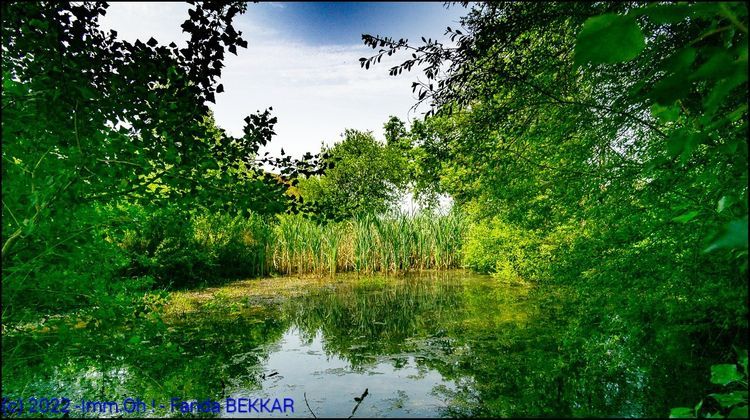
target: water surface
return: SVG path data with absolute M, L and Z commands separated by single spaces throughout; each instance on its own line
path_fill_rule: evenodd
M 143 341 L 140 348 L 156 350 L 103 357 L 86 348 L 37 379 L 37 388 L 67 393 L 71 399 L 110 399 L 135 396 L 167 405 L 172 397 L 190 400 L 237 398 L 293 398 L 295 413 L 250 413 L 256 417 L 311 417 L 311 411 L 320 417 L 349 417 L 356 406 L 354 417 L 517 416 L 662 416 L 696 390 L 688 390 L 691 372 L 679 368 L 679 361 L 669 366 L 659 363 L 674 355 L 660 355 L 625 336 L 588 336 L 590 322 L 577 307 L 574 290 L 557 287 L 510 284 L 488 276 L 453 271 L 415 274 L 394 277 L 343 275 L 332 278 L 272 278 L 237 282 L 221 287 L 174 293 L 161 318 L 168 328 L 163 343 Z M 158 357 L 164 345 L 176 346 L 181 357 Z M 606 322 L 618 322 L 616 312 Z M 359 405 L 357 400 L 367 390 L 366 396 Z M 156 410 L 152 415 L 171 413 Z M 221 412 L 227 417 L 239 415 Z

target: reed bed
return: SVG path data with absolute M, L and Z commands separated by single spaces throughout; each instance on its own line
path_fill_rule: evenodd
M 214 275 L 221 278 L 254 277 L 275 273 L 286 274 L 334 274 L 338 272 L 401 272 L 432 269 L 448 269 L 458 267 L 461 262 L 462 241 L 466 224 L 458 214 L 451 213 L 446 215 L 422 214 L 411 215 L 395 213 L 380 216 L 364 215 L 340 222 L 319 223 L 297 215 L 284 215 L 273 221 L 256 215 L 247 218 L 210 214 L 194 217 L 183 227 L 171 229 L 184 236 L 173 238 L 174 232 L 160 232 L 168 223 L 156 218 L 143 241 L 126 240 L 123 246 L 139 256 L 139 261 L 145 261 L 154 274 L 171 280 L 186 272 L 200 280 Z M 140 237 L 133 231 L 133 238 Z
M 402 272 L 416 270 L 456 268 L 461 262 L 460 253 L 465 224 L 459 215 L 451 213 L 447 215 L 420 214 L 363 215 L 343 222 L 320 224 L 299 216 L 283 216 L 274 228 L 274 241 L 272 248 L 272 267 L 274 271 L 285 274 L 315 273 L 320 274 L 350 271 L 365 272 Z

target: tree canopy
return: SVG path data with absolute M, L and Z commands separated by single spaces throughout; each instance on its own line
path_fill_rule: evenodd
M 341 141 L 330 147 L 323 146 L 321 153 L 327 155 L 330 163 L 325 174 L 309 177 L 300 182 L 299 189 L 304 200 L 312 203 L 314 215 L 335 220 L 341 220 L 359 214 L 375 214 L 385 212 L 397 205 L 399 196 L 407 181 L 407 160 L 399 147 L 401 136 L 405 133 L 404 124 L 392 119 L 386 125 L 386 137 L 390 142 L 384 145 L 375 139 L 372 133 L 353 130 L 346 130 Z
M 699 341 L 719 329 L 724 349 L 746 345 L 747 311 L 748 161 L 747 62 L 748 42 L 746 3 L 530 2 L 474 3 L 459 27 L 445 30 L 453 45 L 423 38 L 421 43 L 378 35 L 363 34 L 363 42 L 377 51 L 373 56 L 361 58 L 362 67 L 373 69 L 383 56 L 405 54 L 403 62 L 388 69 L 392 76 L 421 67 L 424 78 L 411 84 L 419 102 L 431 104 L 423 125 L 412 127 L 425 142 L 415 144 L 429 156 L 419 160 L 422 189 L 447 192 L 475 220 L 464 253 L 467 266 L 505 276 L 574 285 L 586 296 L 589 319 L 607 319 L 606 295 L 622 296 L 622 309 L 616 313 L 638 326 L 658 321 L 680 326 Z M 589 330 L 593 341 L 617 334 L 642 335 L 618 325 L 599 326 Z M 638 343 L 657 341 L 667 346 L 681 339 L 671 332 L 661 329 Z M 704 328 L 697 325 L 704 320 L 713 326 Z
M 294 176 L 321 172 L 317 155 L 304 159 L 258 157 L 258 149 L 270 141 L 277 121 L 270 109 L 247 116 L 243 136 L 236 139 L 214 125 L 207 106 L 224 87 L 217 84 L 226 50 L 235 54 L 248 44 L 231 24 L 235 16 L 246 11 L 245 3 L 206 2 L 194 5 L 181 28 L 191 36 L 185 48 L 159 45 L 154 39 L 132 43 L 118 39 L 115 31 L 103 32 L 98 28 L 98 18 L 106 13 L 107 3 L 33 2 L 9 2 L 3 4 L 3 160 L 4 196 L 3 257 L 4 261 L 17 243 L 31 237 L 42 222 L 74 216 L 75 209 L 93 202 L 106 203 L 126 198 L 132 202 L 158 206 L 163 202 L 190 208 L 197 206 L 247 212 L 276 213 L 295 209 L 296 203 L 285 192 Z M 263 162 L 275 166 L 286 176 L 283 180 L 262 169 Z

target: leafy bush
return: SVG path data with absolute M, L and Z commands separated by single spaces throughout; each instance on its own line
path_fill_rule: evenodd
M 260 276 L 268 273 L 269 269 L 268 258 L 273 237 L 272 227 L 259 215 L 252 213 L 247 217 L 216 213 L 199 215 L 193 219 L 193 238 L 199 248 L 206 250 L 208 254 L 209 263 L 213 268 L 215 275 L 221 278 L 234 278 L 244 276 Z
M 28 235 L 23 246 L 19 246 L 9 255 L 4 257 L 2 283 L 3 289 L 2 298 L 4 322 L 32 318 L 37 320 L 45 316 L 101 304 L 106 299 L 128 281 L 119 277 L 118 272 L 129 264 L 126 255 L 102 231 L 119 223 L 98 209 L 91 207 L 72 210 L 59 224 L 45 223 L 27 227 Z
M 228 279 L 246 276 L 258 276 L 268 273 L 268 255 L 272 232 L 270 227 L 260 215 L 252 214 L 248 217 L 209 213 L 186 214 L 178 210 L 168 208 L 159 210 L 147 217 L 138 225 L 124 233 L 121 244 L 131 258 L 131 272 L 153 276 L 159 285 L 180 287 L 196 285 L 220 279 Z
M 175 208 L 164 208 L 158 210 L 146 217 L 143 221 L 124 233 L 122 245 L 131 259 L 131 272 L 141 274 L 154 276 L 159 285 L 167 286 L 171 285 L 178 286 L 194 285 L 211 272 L 210 255 L 204 247 L 198 247 L 193 234 L 193 222 L 190 216 Z
M 490 273 L 498 277 L 513 280 L 519 280 L 528 274 L 533 263 L 533 255 L 528 249 L 537 244 L 537 238 L 531 233 L 520 229 L 502 221 L 498 216 L 491 219 L 472 223 L 468 230 L 463 251 L 463 265 L 482 273 Z
M 671 409 L 670 418 L 694 418 L 699 417 L 710 418 L 748 418 L 748 350 L 738 351 L 738 368 L 737 364 L 719 364 L 711 366 L 711 383 L 722 387 L 722 392 L 711 393 L 694 407 L 680 407 Z

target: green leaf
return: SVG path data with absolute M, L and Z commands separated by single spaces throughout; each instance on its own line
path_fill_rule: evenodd
M 674 218 L 671 220 L 680 223 L 686 223 L 690 221 L 695 218 L 699 213 L 700 215 L 700 211 L 690 211 Z
M 715 384 L 722 385 L 726 385 L 733 382 L 741 380 L 742 378 L 737 369 L 736 365 L 732 364 L 719 364 L 711 366 L 711 382 Z
M 95 91 L 88 86 L 84 85 L 78 87 L 78 89 L 84 99 L 87 100 L 94 98 L 96 94 Z
M 13 80 L 9 73 L 5 72 L 3 74 L 3 92 L 5 96 L 10 94 L 17 95 L 23 95 L 25 88 L 24 90 L 23 84 L 17 82 Z
M 729 55 L 725 52 L 721 51 L 720 52 L 713 54 L 709 60 L 698 68 L 689 78 L 693 80 L 700 79 L 719 79 L 728 76 L 733 69 L 733 62 Z
M 655 23 L 659 24 L 674 23 L 681 21 L 692 14 L 692 10 L 690 6 L 685 4 L 671 4 L 669 5 L 651 5 L 647 7 L 635 9 L 629 13 L 633 15 L 646 15 Z
M 709 94 L 704 101 L 704 108 L 709 115 L 713 114 L 732 90 L 741 85 L 747 81 L 746 70 L 741 72 L 736 72 L 731 76 L 717 82 Z
M 675 106 L 664 106 L 654 103 L 651 107 L 651 112 L 654 117 L 658 119 L 662 123 L 670 122 L 675 121 L 679 118 L 680 112 L 679 107 Z
M 745 406 L 733 408 L 727 417 L 730 418 L 748 418 L 748 407 L 746 404 Z
M 730 205 L 731 205 L 731 201 L 730 203 L 728 196 L 722 196 L 719 200 L 717 204 L 717 212 L 720 213 Z
M 713 242 L 704 252 L 710 252 L 717 249 L 723 249 L 727 248 L 734 249 L 747 249 L 748 245 L 748 218 L 746 215 L 744 218 L 734 220 L 728 223 L 720 237 Z
M 748 374 L 748 352 L 747 350 L 743 350 L 738 352 L 738 361 L 740 365 L 743 369 L 743 371 L 746 377 Z
M 664 60 L 661 66 L 663 70 L 670 72 L 687 69 L 695 61 L 696 55 L 696 51 L 693 47 L 688 47 L 680 50 Z
M 679 407 L 675 408 L 672 408 L 670 412 L 669 418 L 695 418 L 695 415 L 692 408 L 686 407 Z
M 683 129 L 676 130 L 671 134 L 667 140 L 667 150 L 669 155 L 673 157 L 680 155 L 683 163 L 687 160 L 700 142 L 700 136 L 692 130 L 681 128 Z
M 676 100 L 684 98 L 690 93 L 691 83 L 684 72 L 680 72 L 664 78 L 657 82 L 648 94 L 649 97 L 660 104 L 666 105 L 674 103 Z
M 715 399 L 719 403 L 722 408 L 728 408 L 733 406 L 742 402 L 746 402 L 748 396 L 746 391 L 732 391 L 734 392 L 719 394 L 709 394 L 709 396 Z
M 138 336 L 134 336 L 130 338 L 128 342 L 130 344 L 137 344 L 141 342 L 141 338 Z
M 645 38 L 634 17 L 615 14 L 605 14 L 587 19 L 577 37 L 574 54 L 576 66 L 589 62 L 595 64 L 604 63 L 614 63 L 627 61 L 636 57 L 645 47 Z

